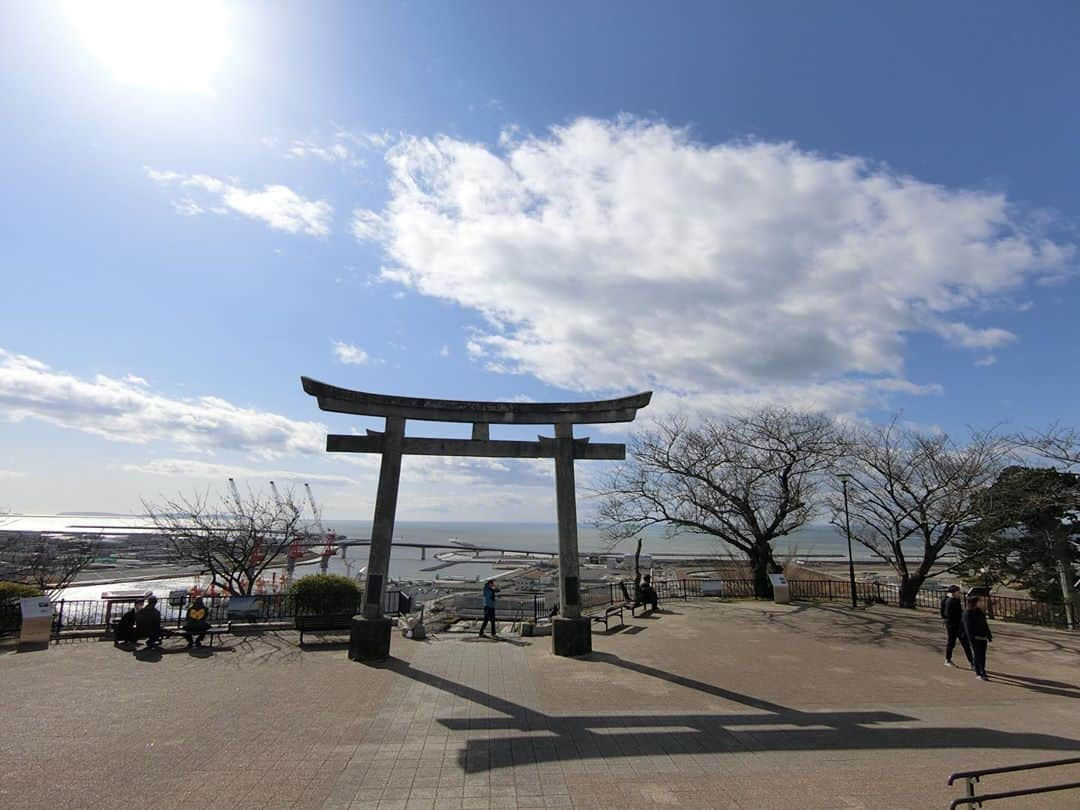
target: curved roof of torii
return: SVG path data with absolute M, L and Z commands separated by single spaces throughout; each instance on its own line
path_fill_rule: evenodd
M 501 424 L 546 424 L 569 423 L 575 424 L 629 422 L 635 418 L 637 410 L 649 404 L 652 395 L 651 391 L 620 398 L 587 402 L 541 403 L 523 402 L 497 402 L 433 399 L 376 394 L 341 388 L 302 376 L 301 381 L 305 392 L 317 398 L 320 410 L 369 416 L 394 417 L 426 421 Z

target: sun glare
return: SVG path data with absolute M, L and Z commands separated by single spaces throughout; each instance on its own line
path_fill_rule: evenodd
M 212 91 L 214 77 L 226 56 L 229 44 L 226 12 L 222 3 L 211 0 L 184 0 L 180 2 L 165 0 L 84 0 L 69 4 L 70 16 L 80 37 L 87 47 L 119 81 L 167 90 Z

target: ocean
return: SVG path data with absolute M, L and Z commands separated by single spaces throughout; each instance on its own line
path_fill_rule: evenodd
M 484 548 L 557 553 L 557 524 L 491 522 L 397 521 L 394 534 L 395 541 L 445 544 L 452 540 Z M 423 560 L 420 549 L 396 547 L 392 553 L 390 577 L 395 580 L 480 579 L 493 575 L 493 568 L 487 564 L 462 563 L 432 571 L 440 565 L 430 549 Z M 846 542 L 842 534 L 829 525 L 811 524 L 776 542 L 775 546 L 782 557 L 846 558 Z M 710 537 L 684 533 L 668 537 L 662 529 L 654 528 L 644 534 L 643 554 L 698 556 L 730 556 L 733 550 Z M 138 516 L 65 515 L 5 518 L 2 529 L 63 531 L 87 525 L 121 528 L 132 525 L 146 525 Z M 592 526 L 582 525 L 579 529 L 579 547 L 582 553 L 612 551 L 632 556 L 636 541 L 628 540 L 613 547 L 607 543 L 603 533 Z M 346 547 L 344 557 L 338 555 L 330 560 L 330 572 L 353 576 L 367 563 L 367 546 Z M 370 538 L 371 520 L 326 520 L 325 528 L 352 539 Z M 191 586 L 191 576 L 136 583 L 157 591 Z M 97 598 L 103 589 L 102 585 L 74 585 L 63 594 L 68 599 Z M 297 565 L 297 576 L 319 571 L 319 561 Z M 869 553 L 856 543 L 854 550 L 856 559 L 869 559 Z M 109 589 L 120 589 L 129 583 L 117 582 Z M 102 578 L 108 577 L 108 572 L 101 571 Z

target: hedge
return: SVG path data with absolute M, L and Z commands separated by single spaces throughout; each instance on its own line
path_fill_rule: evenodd
M 11 601 L 22 598 L 33 597 L 42 595 L 41 591 L 35 586 L 22 583 L 7 581 L 0 581 L 0 603 Z
M 316 574 L 300 578 L 291 585 L 289 592 L 294 601 L 297 612 L 316 614 L 329 614 L 353 612 L 359 610 L 362 591 L 355 581 L 344 576 L 329 574 Z

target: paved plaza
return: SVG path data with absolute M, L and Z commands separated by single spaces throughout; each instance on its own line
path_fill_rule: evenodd
M 979 683 L 969 670 L 944 668 L 933 614 L 878 607 L 853 612 L 837 605 L 667 602 L 659 614 L 631 619 L 621 631 L 594 634 L 594 654 L 577 660 L 551 656 L 549 638 L 487 640 L 447 633 L 420 643 L 394 636 L 394 658 L 379 667 L 350 662 L 341 643 L 298 648 L 292 631 L 230 637 L 222 650 L 188 652 L 175 640 L 162 655 L 124 652 L 98 641 L 66 641 L 43 653 L 1 652 L 0 807 L 383 808 L 426 810 L 437 808 L 945 808 L 961 791 L 944 783 L 953 770 L 1080 755 L 1080 636 L 997 623 L 989 665 L 994 681 Z M 1080 779 L 1078 771 L 987 780 L 986 790 Z M 1051 795 L 989 807 L 1077 807 L 1080 793 Z

